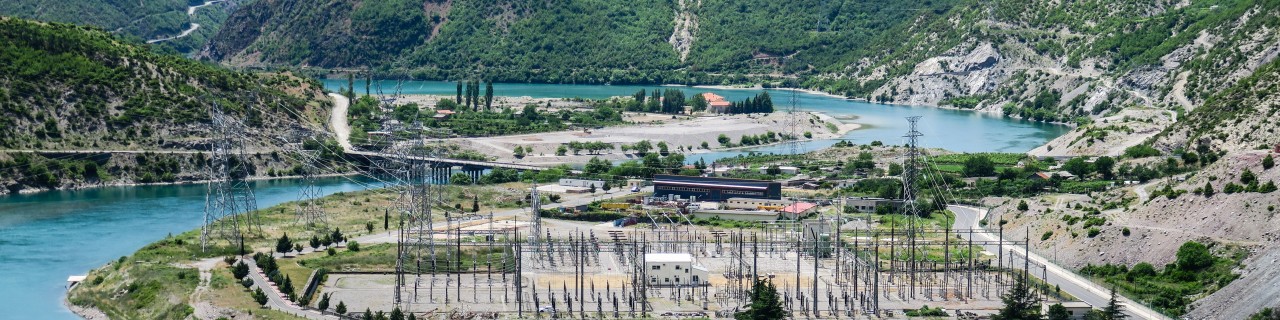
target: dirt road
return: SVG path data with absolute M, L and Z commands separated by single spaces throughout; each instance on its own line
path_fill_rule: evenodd
M 338 143 L 342 146 L 343 150 L 349 152 L 353 150 L 352 146 L 349 140 L 350 130 L 347 119 L 347 111 L 350 101 L 347 97 L 341 95 L 336 93 L 330 93 L 329 96 L 333 99 L 334 103 L 330 121 L 331 128 L 337 137 Z

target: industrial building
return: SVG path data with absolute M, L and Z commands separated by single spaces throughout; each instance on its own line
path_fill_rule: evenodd
M 649 278 L 649 285 L 654 286 L 699 286 L 708 284 L 708 269 L 698 264 L 694 257 L 687 253 L 647 253 L 644 255 L 646 272 Z
M 700 201 L 723 201 L 733 198 L 771 199 L 776 200 L 781 199 L 781 183 L 772 181 L 703 177 L 695 177 L 668 175 L 654 175 L 654 197 L 673 197 L 683 199 L 696 199 Z

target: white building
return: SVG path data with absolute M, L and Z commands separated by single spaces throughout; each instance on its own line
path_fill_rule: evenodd
M 645 258 L 645 266 L 650 286 L 677 286 L 708 285 L 708 271 L 705 267 L 700 265 L 692 255 L 687 253 L 646 253 Z
M 1061 303 L 1067 310 L 1069 315 L 1068 319 L 1075 320 L 1083 320 L 1088 313 L 1093 310 L 1092 306 L 1085 302 L 1072 301 L 1062 302 Z M 1052 304 L 1046 303 L 1042 305 L 1042 313 L 1047 314 L 1050 305 Z

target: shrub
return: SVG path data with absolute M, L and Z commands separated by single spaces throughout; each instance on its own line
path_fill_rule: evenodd
M 350 241 L 347 245 L 348 250 L 351 251 L 356 252 L 360 251 L 360 246 L 358 242 L 354 241 Z
M 1122 235 L 1128 237 L 1126 236 L 1130 236 L 1131 232 L 1129 228 L 1126 227 L 1122 229 Z
M 1176 254 L 1176 263 L 1178 268 L 1187 271 L 1194 271 L 1203 269 L 1213 265 L 1216 259 L 1205 245 L 1192 241 L 1188 241 L 1181 246 Z
M 1100 234 L 1100 230 L 1097 228 L 1089 228 L 1088 230 L 1088 234 L 1087 234 L 1089 238 L 1093 238 Z
M 1053 231 L 1047 231 L 1042 235 L 1041 240 L 1042 241 L 1043 241 L 1047 240 L 1053 236 Z
M 1017 206 L 1017 210 L 1021 211 L 1025 211 L 1024 212 L 1028 210 L 1028 205 L 1025 200 L 1020 200 L 1019 204 Z

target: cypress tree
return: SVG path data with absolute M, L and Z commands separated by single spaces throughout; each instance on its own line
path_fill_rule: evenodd
M 485 96 L 485 106 L 486 110 L 491 110 L 492 106 L 493 94 L 493 84 L 492 80 L 486 81 Z
M 456 99 L 455 97 L 456 102 L 461 103 L 463 102 L 463 85 L 462 81 L 458 81 L 456 84 Z

